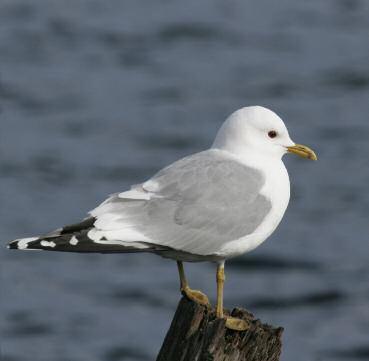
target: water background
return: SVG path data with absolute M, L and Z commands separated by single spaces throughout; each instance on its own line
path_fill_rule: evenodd
M 227 307 L 245 306 L 264 321 L 285 327 L 283 361 L 369 360 L 369 191 L 369 2 L 364 0 L 197 1 L 2 0 L 0 4 L 0 204 L 1 274 L 1 361 L 154 361 L 180 298 L 175 263 L 148 255 L 84 255 L 9 251 L 4 248 L 8 239 L 38 234 L 78 220 L 109 194 L 145 180 L 165 165 L 185 155 L 207 148 L 225 117 L 241 106 L 257 104 L 271 107 L 285 120 L 295 141 L 306 144 L 317 150 L 320 160 L 314 164 L 288 155 L 286 161 L 292 181 L 292 200 L 283 222 L 274 236 L 255 251 L 228 263 L 225 303 Z M 214 266 L 210 264 L 187 265 L 188 276 L 193 287 L 206 291 L 215 300 Z

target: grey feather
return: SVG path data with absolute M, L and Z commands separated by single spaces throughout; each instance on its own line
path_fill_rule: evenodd
M 259 193 L 264 183 L 264 176 L 257 170 L 246 166 L 220 151 L 208 150 L 185 158 L 172 164 L 158 173 L 148 182 L 141 185 L 142 190 L 153 194 L 149 200 L 130 200 L 119 198 L 119 195 L 114 195 L 106 202 L 90 214 L 97 217 L 96 227 L 104 231 L 121 230 L 121 236 L 124 241 L 125 229 L 133 229 L 144 235 L 151 243 L 171 248 L 180 251 L 201 255 L 214 255 L 226 243 L 251 234 L 263 221 L 271 209 L 271 201 Z

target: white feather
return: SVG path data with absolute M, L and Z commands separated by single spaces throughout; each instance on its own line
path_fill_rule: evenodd
M 44 247 L 48 247 L 52 248 L 56 247 L 56 243 L 52 241 L 50 241 L 42 240 L 40 243 L 40 245 Z
M 79 242 L 79 241 L 74 235 L 70 240 L 69 242 L 71 245 L 76 246 Z
M 138 200 L 150 200 L 151 198 L 151 197 L 150 193 L 146 192 L 141 188 L 141 190 L 139 189 L 134 189 L 120 193 L 119 196 L 119 198 L 123 199 Z
M 38 237 L 33 237 L 29 238 L 19 239 L 13 242 L 17 242 L 17 245 L 18 249 L 23 250 L 28 248 L 28 243 L 38 240 Z

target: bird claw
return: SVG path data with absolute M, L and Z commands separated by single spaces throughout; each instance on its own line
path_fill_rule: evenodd
M 196 290 L 193 290 L 188 287 L 181 289 L 181 293 L 189 299 L 195 302 L 205 306 L 208 307 L 210 307 L 210 303 L 208 298 L 205 294 L 200 291 Z
M 237 318 L 231 317 L 227 317 L 226 320 L 226 328 L 236 331 L 243 331 L 247 330 L 250 326 L 247 322 L 247 321 Z

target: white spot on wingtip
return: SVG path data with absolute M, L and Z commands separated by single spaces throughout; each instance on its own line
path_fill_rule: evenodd
M 17 243 L 17 248 L 21 250 L 24 250 L 28 248 L 28 245 L 30 242 L 38 240 L 38 237 L 30 237 L 32 238 L 28 238 L 20 239 L 15 241 L 13 241 Z
M 52 241 L 50 241 L 42 240 L 40 243 L 41 246 L 45 247 L 49 247 L 53 248 L 56 247 L 56 243 Z
M 88 238 L 95 242 L 101 240 L 103 237 L 103 232 L 100 231 L 94 228 L 92 228 L 87 234 Z
M 70 240 L 69 242 L 71 245 L 76 246 L 79 242 L 79 241 L 74 235 Z

